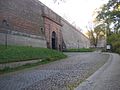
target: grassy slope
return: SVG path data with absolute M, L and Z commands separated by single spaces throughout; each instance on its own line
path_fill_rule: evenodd
M 80 48 L 78 49 L 68 49 L 64 52 L 90 52 L 94 51 L 94 49 L 88 48 Z
M 28 60 L 41 59 L 58 60 L 57 59 L 65 58 L 66 56 L 61 52 L 60 52 L 53 50 L 45 48 L 41 48 L 35 47 L 37 48 L 33 47 L 19 46 L 8 46 L 6 50 L 5 46 L 1 45 L 0 46 L 0 63 L 6 63 L 11 62 L 24 61 Z

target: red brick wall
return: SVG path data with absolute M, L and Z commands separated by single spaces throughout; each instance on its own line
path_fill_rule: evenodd
M 42 8 L 41 4 L 37 2 L 34 0 L 0 0 L 0 22 L 1 24 L 3 20 L 7 20 L 7 21 L 9 25 L 10 28 L 11 26 L 12 30 L 18 31 L 24 33 L 35 35 L 41 36 L 42 35 L 43 37 L 43 31 L 42 33 L 41 28 L 45 28 L 43 26 Z
M 8 44 L 15 44 L 31 46 L 46 47 L 46 43 L 45 38 L 43 20 L 42 13 L 43 6 L 42 5 L 39 1 L 35 0 L 0 0 L 0 35 L 1 33 L 0 40 L 1 38 L 0 44 L 4 44 L 5 40 L 4 38 L 6 31 L 10 37 L 8 37 Z M 2 22 L 4 21 L 7 22 L 6 27 L 5 26 Z M 41 29 L 42 27 L 43 29 Z
M 28 34 L 28 36 L 30 35 L 34 35 L 44 37 L 44 34 L 46 37 L 46 42 L 48 43 L 48 47 L 51 48 L 52 48 L 52 41 L 51 43 L 52 34 L 53 30 L 56 34 L 57 38 L 57 44 L 56 46 L 58 50 L 59 50 L 62 45 L 62 40 L 61 29 L 61 25 L 60 23 L 61 17 L 47 7 L 41 4 L 39 1 L 35 0 L 0 0 L 0 24 L 2 24 L 2 21 L 5 20 L 6 20 L 9 25 L 10 29 L 10 30 Z M 48 17 L 44 17 L 44 14 L 48 15 L 46 16 Z M 46 28 L 44 29 L 40 30 L 42 29 L 40 28 Z M 1 31 L 3 30 L 1 29 L 0 29 Z M 44 32 L 45 29 L 45 33 Z
M 36 35 L 42 35 L 41 28 L 39 24 L 39 23 L 32 22 L 29 20 L 23 18 L 14 14 L 9 13 L 9 17 L 8 18 L 8 13 L 4 13 L 0 14 L 1 15 L 0 18 L 0 22 L 4 21 L 2 20 L 7 20 L 8 23 L 10 28 L 11 26 L 13 30 L 25 33 Z
M 53 31 L 56 33 L 56 36 L 57 36 L 57 50 L 59 50 L 60 49 L 61 50 L 61 47 L 60 46 L 62 46 L 62 35 L 61 35 L 62 33 L 61 33 L 61 25 L 60 25 L 51 20 L 49 18 L 44 18 L 44 23 L 45 23 L 45 36 L 46 36 L 47 44 L 49 45 L 47 46 L 48 48 L 52 48 L 52 41 L 51 38 L 52 38 L 52 33 Z M 59 46 L 59 45 L 61 45 Z

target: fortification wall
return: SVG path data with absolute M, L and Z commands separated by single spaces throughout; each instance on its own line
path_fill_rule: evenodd
M 61 22 L 61 17 L 50 9 L 48 7 L 44 6 L 44 14 L 43 12 L 44 22 L 45 34 L 47 43 L 47 47 L 50 48 L 58 50 L 60 50 L 61 52 L 62 48 L 62 42 L 61 27 L 62 27 Z M 56 36 L 53 36 L 53 32 L 54 34 Z M 54 41 L 53 39 L 54 37 Z
M 90 43 L 88 38 L 79 31 L 69 23 L 65 20 L 63 19 L 62 18 L 61 22 L 63 26 L 62 27 L 62 31 L 63 39 L 66 45 L 66 48 L 86 48 L 90 47 Z
M 37 0 L 0 0 L 0 43 L 3 44 L 7 41 L 8 44 L 13 45 L 24 45 L 31 46 L 44 47 L 53 48 L 53 47 L 58 50 L 61 50 L 63 46 L 63 39 L 65 44 L 67 48 L 78 48 L 89 47 L 89 40 L 80 32 L 65 20 L 62 18 L 57 14 Z M 55 33 L 55 36 L 51 34 Z M 7 34 L 7 38 L 6 40 L 6 36 Z
M 7 43 L 7 45 L 18 45 L 27 46 L 38 47 L 42 47 L 46 48 L 46 41 L 44 40 L 34 38 L 22 36 L 15 35 L 7 34 L 7 38 L 6 39 L 6 34 L 2 33 L 0 33 L 0 44 L 5 45 L 6 45 L 6 41 Z
M 7 29 L 6 31 L 6 27 L 9 28 L 9 31 L 14 32 L 22 33 L 27 36 L 25 36 L 25 37 L 21 35 L 12 35 L 12 33 L 9 33 L 8 38 L 10 34 L 11 39 L 9 43 L 7 44 L 11 43 L 10 44 L 14 42 L 14 43 L 18 44 L 17 43 L 21 45 L 28 45 L 37 46 L 44 47 L 42 46 L 46 47 L 46 44 L 41 42 L 45 42 L 44 27 L 43 19 L 42 15 L 43 11 L 42 12 L 43 8 L 42 10 L 43 6 L 42 3 L 38 2 L 38 0 L 0 0 L 0 33 L 8 33 Z M 34 37 L 34 39 L 28 36 L 30 36 L 33 35 L 37 37 L 41 36 L 40 37 L 42 38 L 36 39 Z M 14 41 L 11 41 L 13 37 L 15 38 Z M 1 38 L 3 37 L 1 36 L 0 36 Z

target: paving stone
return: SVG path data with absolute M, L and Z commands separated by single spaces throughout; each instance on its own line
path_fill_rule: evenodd
M 28 70 L 23 71 L 25 70 L 15 73 L 13 73 L 5 75 L 1 75 L 0 78 L 0 90 L 69 90 L 68 86 L 86 78 L 86 77 L 90 75 L 91 72 L 94 72 L 99 68 L 106 62 L 109 57 L 108 55 L 105 55 L 95 52 L 91 53 L 65 53 L 70 56 L 66 59 L 65 59 L 48 64 L 39 66 L 33 69 L 26 71 Z M 100 65 L 97 64 L 101 63 L 100 64 Z

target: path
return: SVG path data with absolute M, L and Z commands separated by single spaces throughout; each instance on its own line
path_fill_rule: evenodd
M 120 55 L 115 54 L 111 54 L 112 58 L 102 67 L 95 73 L 84 82 L 78 86 L 75 90 L 120 90 Z
M 59 60 L 61 61 L 56 61 L 52 63 L 44 65 L 41 65 L 31 69 L 28 69 L 20 71 L 14 73 L 10 73 L 5 75 L 1 75 L 0 78 L 0 90 L 68 90 L 73 87 L 73 86 L 76 82 L 80 82 L 84 80 L 90 75 L 103 65 L 108 59 L 109 57 L 109 55 L 97 53 L 98 52 L 95 52 L 91 53 L 65 53 L 69 56 L 67 59 Z

